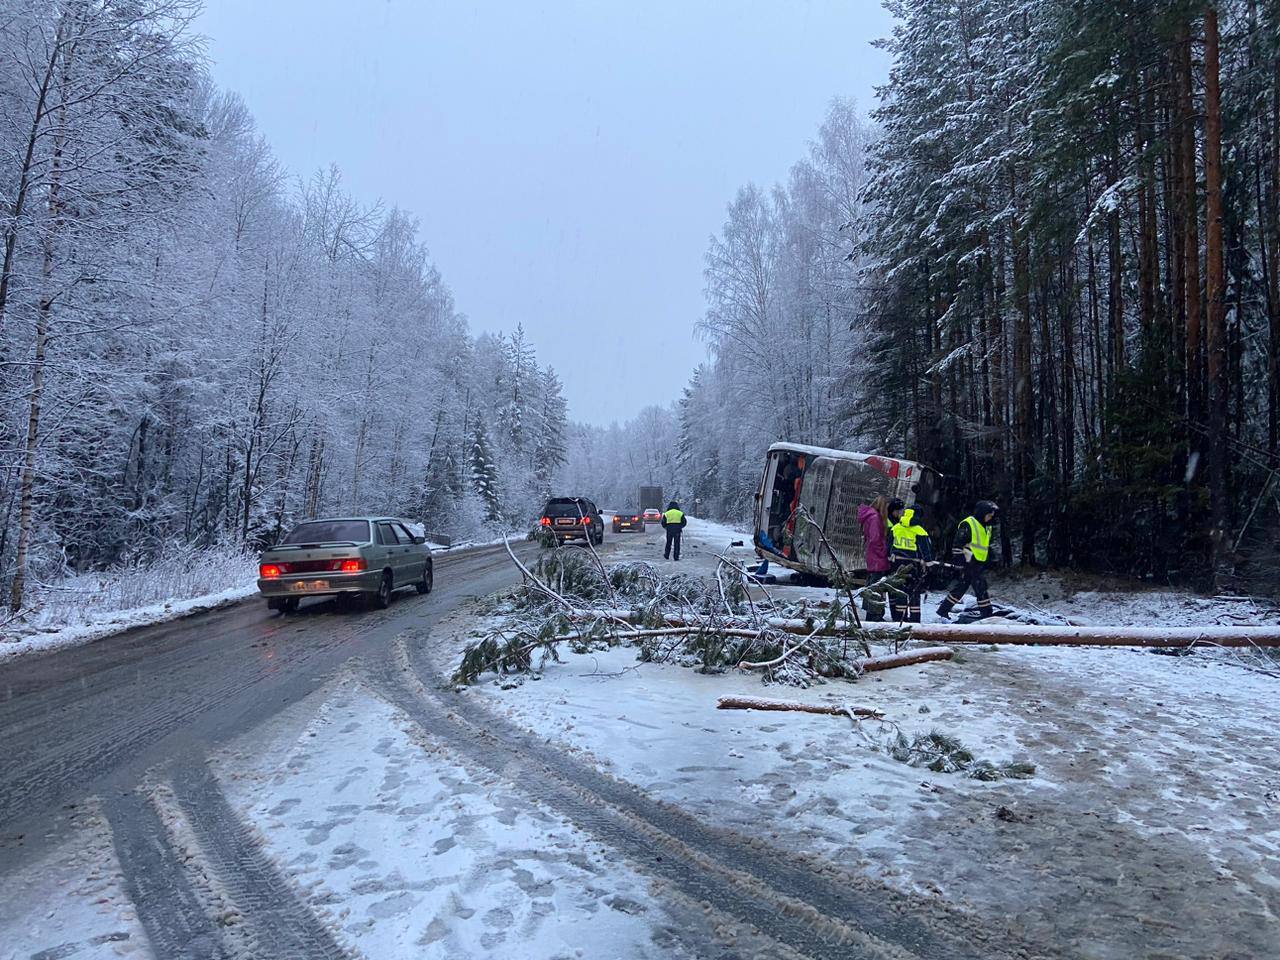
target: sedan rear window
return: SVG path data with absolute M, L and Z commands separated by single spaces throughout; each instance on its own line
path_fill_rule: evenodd
M 370 541 L 369 523 L 363 520 L 335 520 L 331 521 L 312 521 L 299 524 L 281 543 L 286 544 L 352 542 L 362 543 Z

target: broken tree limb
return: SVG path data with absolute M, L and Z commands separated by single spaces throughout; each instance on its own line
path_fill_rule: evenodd
M 859 667 L 862 672 L 873 672 L 932 661 L 949 660 L 954 656 L 954 651 L 947 647 L 928 647 L 912 649 L 893 654 L 869 657 L 854 661 L 855 666 Z
M 1194 627 L 1068 626 L 975 622 L 971 624 L 914 624 L 903 626 L 891 623 L 863 623 L 861 630 L 878 633 L 908 633 L 912 639 L 950 644 L 1068 645 L 1076 646 L 1128 646 L 1152 648 L 1175 648 L 1199 645 L 1241 648 L 1280 648 L 1280 626 L 1231 626 L 1213 625 Z M 817 620 L 763 618 L 757 626 L 745 618 L 719 618 L 719 624 L 725 628 L 763 626 L 786 632 L 809 635 L 815 632 L 819 636 L 841 635 L 857 629 L 850 621 L 829 630 Z M 573 609 L 569 617 L 588 619 L 612 618 L 638 622 L 640 618 L 634 611 L 622 609 Z M 699 626 L 698 621 L 669 613 L 662 618 L 667 626 Z
M 574 606 L 565 598 L 545 584 L 528 569 L 516 556 L 506 535 L 504 534 L 503 541 L 510 558 L 520 571 L 525 583 L 531 583 L 541 593 L 572 612 Z
M 884 713 L 870 708 L 835 705 L 827 705 L 761 698 L 728 696 L 719 698 L 716 709 L 730 709 L 776 711 L 791 711 L 858 718 L 883 719 Z

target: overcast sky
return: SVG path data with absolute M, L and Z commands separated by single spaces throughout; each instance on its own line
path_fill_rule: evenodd
M 627 419 L 645 405 L 675 400 L 706 348 L 691 332 L 703 311 L 703 253 L 737 187 L 749 181 L 772 185 L 802 156 L 833 96 L 854 96 L 865 110 L 888 72 L 887 58 L 869 42 L 890 32 L 891 19 L 876 0 L 627 0 L 209 0 L 198 28 L 207 35 L 216 81 L 242 95 L 280 159 L 298 175 L 336 162 L 356 197 L 402 207 L 420 219 L 423 237 L 474 331 L 512 329 L 522 321 L 543 362 L 552 362 L 564 381 L 572 418 L 601 424 Z

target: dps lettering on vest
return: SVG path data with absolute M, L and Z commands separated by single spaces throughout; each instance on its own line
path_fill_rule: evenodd
M 927 537 L 928 533 L 924 528 L 914 523 L 914 511 L 909 509 L 902 513 L 900 520 L 891 527 L 892 540 L 892 551 L 895 556 L 908 557 L 915 557 L 918 553 L 918 541 L 920 537 Z

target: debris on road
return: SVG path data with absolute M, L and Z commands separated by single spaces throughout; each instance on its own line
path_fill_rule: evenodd
M 816 704 L 793 701 L 759 698 L 726 696 L 719 699 L 717 703 L 717 709 L 725 710 L 729 709 L 771 711 L 792 711 L 826 715 L 846 716 L 855 721 L 866 719 L 880 720 L 884 718 L 883 712 L 872 708 L 847 706 L 828 704 Z

